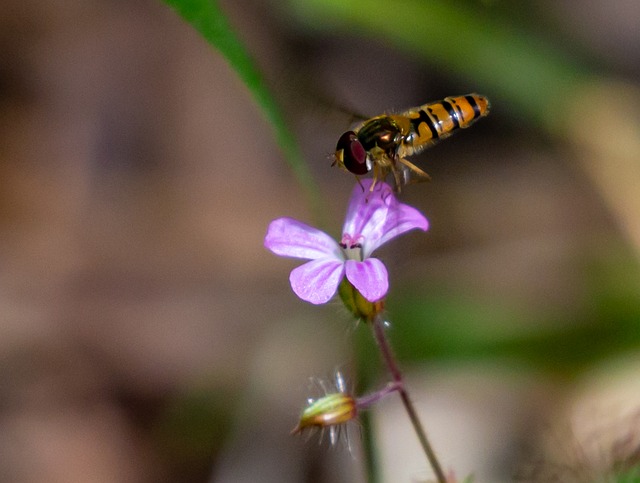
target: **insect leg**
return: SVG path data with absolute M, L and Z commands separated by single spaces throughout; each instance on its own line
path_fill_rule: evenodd
M 399 157 L 398 161 L 410 170 L 420 178 L 414 182 L 430 181 L 431 179 L 430 175 L 407 160 Z
M 393 174 L 395 184 L 396 192 L 399 193 L 401 192 L 401 189 L 404 183 L 402 174 L 395 164 L 391 164 L 391 170 Z
M 376 164 L 374 164 L 373 169 L 373 181 L 369 189 L 370 193 L 373 192 L 374 189 L 379 179 L 384 179 L 384 173 L 382 172 L 380 167 Z

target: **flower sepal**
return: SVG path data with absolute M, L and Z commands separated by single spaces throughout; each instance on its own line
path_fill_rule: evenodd
M 291 434 L 297 434 L 308 428 L 322 428 L 338 426 L 347 422 L 357 417 L 357 411 L 356 400 L 351 396 L 342 392 L 327 395 L 311 402 L 304 410 L 297 425 L 291 432 Z
M 360 319 L 366 321 L 371 321 L 384 310 L 384 298 L 373 302 L 366 299 L 347 278 L 343 278 L 338 288 L 338 293 L 345 307 L 356 319 Z

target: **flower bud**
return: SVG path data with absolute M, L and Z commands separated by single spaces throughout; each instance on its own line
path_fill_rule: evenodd
M 296 434 L 307 428 L 317 427 L 322 428 L 334 426 L 342 424 L 354 419 L 357 415 L 357 411 L 356 402 L 354 398 L 347 394 L 340 392 L 326 395 L 310 403 L 304 410 L 296 427 L 292 430 L 291 434 Z
M 365 320 L 366 321 L 371 321 L 374 317 L 382 312 L 384 308 L 384 298 L 375 302 L 371 302 L 364 297 L 349 281 L 345 276 L 339 286 L 338 291 L 339 295 L 345 306 L 356 318 Z

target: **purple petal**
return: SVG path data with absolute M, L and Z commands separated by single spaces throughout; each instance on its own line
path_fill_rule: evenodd
M 372 192 L 369 190 L 373 180 L 367 179 L 362 181 L 362 186 L 356 185 L 352 192 L 343 228 L 343 232 L 355 236 L 362 234 L 365 229 L 368 225 L 381 227 L 385 217 L 387 209 L 386 198 L 393 193 L 390 186 L 385 183 L 378 183 Z
M 387 217 L 382 232 L 382 236 L 377 239 L 367 238 L 367 241 L 371 240 L 371 244 L 363 245 L 363 256 L 366 258 L 376 249 L 390 240 L 408 231 L 415 229 L 425 231 L 429 228 L 428 220 L 416 209 L 408 205 L 398 202 L 394 198 L 387 212 Z
M 344 269 L 344 263 L 334 258 L 324 258 L 310 261 L 295 269 L 290 274 L 290 283 L 293 290 L 299 298 L 313 304 L 323 304 L 330 300 L 336 292 L 343 275 Z
M 363 255 L 365 259 L 370 256 L 372 252 L 385 243 L 405 232 L 416 228 L 424 231 L 428 230 L 428 221 L 419 211 L 408 205 L 398 202 L 392 189 L 387 183 L 378 183 L 372 192 L 368 191 L 373 180 L 365 180 L 363 183 L 365 190 L 358 186 L 354 188 L 348 210 L 343 232 L 355 236 L 361 235 L 363 239 Z
M 370 302 L 374 302 L 383 298 L 386 294 L 389 288 L 388 279 L 388 274 L 385 266 L 380 260 L 373 258 L 369 258 L 362 262 L 351 260 L 345 261 L 345 273 L 347 278 L 356 289 Z
M 296 220 L 287 217 L 274 220 L 269 225 L 264 242 L 265 247 L 278 255 L 312 260 L 321 258 L 332 257 L 338 260 L 342 261 L 342 253 L 338 244 L 330 236 L 319 230 Z

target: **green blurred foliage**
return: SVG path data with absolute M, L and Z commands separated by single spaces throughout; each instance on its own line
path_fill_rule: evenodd
M 634 467 L 629 469 L 621 471 L 615 475 L 612 479 L 615 483 L 637 483 L 640 479 L 640 468 Z
M 266 85 L 262 74 L 257 67 L 246 47 L 228 21 L 217 0 L 163 0 L 172 7 L 206 39 L 208 43 L 223 55 L 247 87 L 262 110 L 266 118 L 272 126 L 278 143 L 284 154 L 286 160 L 300 183 L 305 189 L 307 201 L 314 212 L 320 218 L 320 202 L 318 189 L 303 158 L 295 137 L 286 122 L 279 105 Z
M 232 429 L 236 410 L 234 402 L 240 397 L 237 392 L 229 390 L 199 388 L 186 393 L 176 395 L 161 412 L 153 429 L 155 446 L 162 457 L 166 467 L 175 473 L 171 478 L 190 476 L 190 481 L 203 481 L 210 473 L 214 455 L 218 454 L 226 442 Z
M 585 303 L 576 310 L 563 312 L 562 320 L 554 310 L 549 314 L 542 299 L 538 308 L 506 299 L 484 298 L 455 286 L 434 288 L 431 284 L 400 289 L 390 297 L 389 310 L 393 315 L 393 330 L 389 333 L 400 358 L 411 361 L 438 360 L 502 360 L 511 366 L 515 364 L 564 376 L 574 376 L 602 360 L 638 350 L 640 346 L 640 273 L 634 254 L 618 248 L 586 255 L 582 263 Z
M 449 2 L 442 0 L 405 0 L 395 5 L 383 0 L 288 0 L 287 4 L 309 28 L 338 30 L 382 40 L 415 57 L 438 67 L 452 76 L 473 79 L 479 90 L 490 97 L 495 105 L 509 106 L 522 115 L 552 130 L 557 128 L 558 117 L 562 118 L 565 104 L 578 83 L 585 82 L 590 73 L 586 67 L 541 36 L 514 24 L 511 15 L 514 9 L 497 11 L 478 2 Z M 523 7 L 519 5 L 515 9 L 523 12 Z

